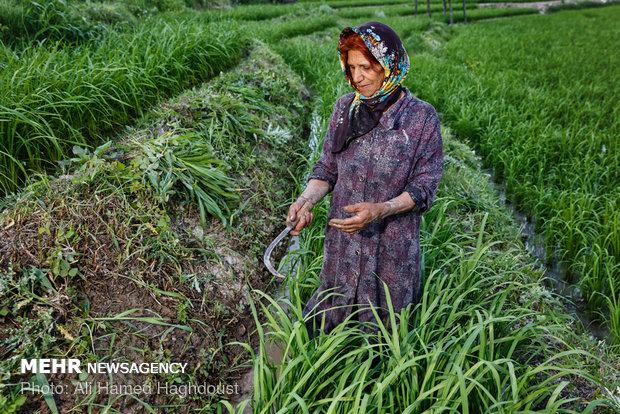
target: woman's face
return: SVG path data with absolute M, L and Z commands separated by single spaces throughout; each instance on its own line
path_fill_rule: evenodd
M 357 90 L 360 94 L 366 97 L 370 97 L 378 91 L 382 84 L 385 76 L 384 69 L 375 63 L 374 66 L 360 51 L 353 49 L 348 51 L 347 63 L 352 79 Z

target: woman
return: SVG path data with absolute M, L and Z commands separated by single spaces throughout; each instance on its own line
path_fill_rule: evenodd
M 396 313 L 411 303 L 417 303 L 420 290 L 420 254 L 419 231 L 421 214 L 429 209 L 443 171 L 442 141 L 439 121 L 435 109 L 429 104 L 414 97 L 401 84 L 409 70 L 409 59 L 397 34 L 387 25 L 377 22 L 370 22 L 360 26 L 344 29 L 340 36 L 338 49 L 344 74 L 355 92 L 344 95 L 337 100 L 325 138 L 321 157 L 314 166 L 306 188 L 289 209 L 288 219 L 294 221 L 301 206 L 308 202 L 314 205 L 332 190 L 325 240 L 323 265 L 320 275 L 321 284 L 304 309 L 310 335 L 315 337 L 319 329 L 329 332 L 355 311 L 357 319 L 363 322 L 375 321 L 368 304 L 375 306 L 381 319 L 386 323 L 387 305 L 383 284 L 387 284 L 394 309 Z M 313 222 L 312 212 L 304 214 L 291 234 L 295 234 Z

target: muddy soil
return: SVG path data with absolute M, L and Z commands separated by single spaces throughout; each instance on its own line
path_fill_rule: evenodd
M 231 397 L 238 389 L 237 383 L 248 364 L 249 355 L 240 345 L 227 345 L 232 342 L 248 343 L 253 347 L 257 347 L 257 338 L 251 335 L 255 327 L 254 318 L 249 308 L 248 286 L 265 291 L 270 276 L 262 264 L 239 248 L 235 235 L 224 229 L 218 220 L 211 219 L 207 230 L 201 229 L 199 215 L 194 211 L 172 222 L 170 227 L 181 234 L 180 241 L 185 246 L 192 246 L 194 234 L 207 233 L 214 259 L 189 256 L 181 261 L 179 270 L 172 264 L 125 256 L 119 266 L 117 259 L 129 245 L 124 243 L 117 250 L 107 233 L 95 235 L 96 241 L 86 233 L 80 235 L 87 243 L 75 246 L 80 258 L 73 265 L 84 273 L 81 277 L 63 279 L 49 272 L 48 276 L 56 288 L 57 293 L 44 298 L 52 304 L 53 321 L 48 331 L 62 337 L 55 337 L 58 350 L 79 345 L 79 337 L 91 337 L 93 353 L 104 359 L 141 362 L 180 361 L 188 364 L 189 372 L 184 379 L 212 385 L 230 385 L 220 397 Z M 2 263 L 20 263 L 22 268 L 46 268 L 50 264 L 37 258 L 49 258 L 58 234 L 40 237 L 38 230 L 46 225 L 34 217 L 45 218 L 47 213 L 36 211 L 22 216 L 9 228 L 0 230 Z M 48 382 L 65 387 L 65 391 L 54 396 L 61 412 L 69 412 L 83 404 L 104 406 L 110 396 L 100 392 L 96 396 L 80 395 L 76 390 L 76 385 L 86 383 L 93 387 L 95 383 L 142 384 L 147 380 L 142 374 L 91 375 L 85 382 L 74 375 L 49 375 Z M 69 225 L 67 215 L 88 220 L 88 212 L 52 207 L 51 222 L 63 222 L 65 228 L 78 226 L 77 221 Z M 133 398 L 121 397 L 114 406 L 124 413 L 143 412 L 144 406 Z M 179 396 L 156 394 L 144 396 L 144 401 L 151 406 L 177 404 Z M 47 411 L 47 406 L 41 398 L 32 398 L 20 412 Z M 100 211 L 88 190 L 77 204 L 90 206 L 90 218 Z M 178 284 L 178 276 L 192 274 L 200 281 L 200 292 L 189 283 Z M 0 328 L 5 340 L 10 328 L 20 325 L 16 319 L 9 317 L 2 321 Z M 26 312 L 21 312 L 19 317 L 35 318 L 42 305 L 35 305 Z M 154 383 L 164 383 L 170 379 L 163 376 L 153 376 L 147 379 Z M 176 412 L 186 412 L 199 406 L 189 402 Z M 156 316 L 165 326 L 144 321 Z M 116 320 L 117 316 L 129 311 L 128 320 Z M 112 318 L 108 323 L 97 323 L 98 318 Z M 283 253 L 282 248 L 274 253 L 278 259 Z M 122 228 L 115 228 L 114 235 L 122 234 Z M 197 399 L 196 404 L 204 403 L 204 399 Z M 8 349 L 0 349 L 1 354 L 6 354 Z

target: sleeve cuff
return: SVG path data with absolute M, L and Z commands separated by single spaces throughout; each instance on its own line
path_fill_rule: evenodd
M 426 195 L 424 191 L 417 187 L 410 187 L 405 190 L 408 192 L 415 204 L 411 211 L 415 213 L 422 213 L 427 210 L 426 201 Z
M 319 169 L 315 169 L 310 175 L 308 178 L 308 182 L 311 179 L 316 179 L 324 181 L 328 183 L 329 185 L 329 191 L 331 192 L 333 189 L 335 185 L 336 180 L 335 179 L 332 175 L 324 173 L 324 172 Z

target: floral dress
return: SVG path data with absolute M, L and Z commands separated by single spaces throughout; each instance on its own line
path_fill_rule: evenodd
M 343 210 L 344 206 L 364 202 L 385 202 L 407 191 L 415 202 L 413 210 L 374 221 L 359 233 L 350 234 L 328 225 L 325 232 L 324 259 L 320 277 L 321 284 L 304 309 L 303 315 L 308 317 L 306 324 L 311 335 L 315 335 L 318 327 L 329 333 L 358 307 L 357 319 L 363 322 L 371 322 L 375 320 L 368 304 L 375 306 L 382 321 L 387 322 L 387 304 L 383 283 L 387 285 L 394 310 L 398 312 L 409 304 L 418 302 L 420 295 L 420 228 L 421 214 L 430 208 L 443 171 L 443 152 L 440 124 L 436 111 L 431 105 L 413 96 L 405 87 L 405 95 L 386 111 L 375 128 L 366 134 L 351 141 L 346 149 L 338 153 L 331 152 L 334 131 L 348 109 L 346 102 L 351 102 L 351 94 L 344 95 L 336 103 L 325 138 L 321 157 L 314 166 L 310 178 L 328 182 L 332 193 L 328 220 L 349 217 Z

